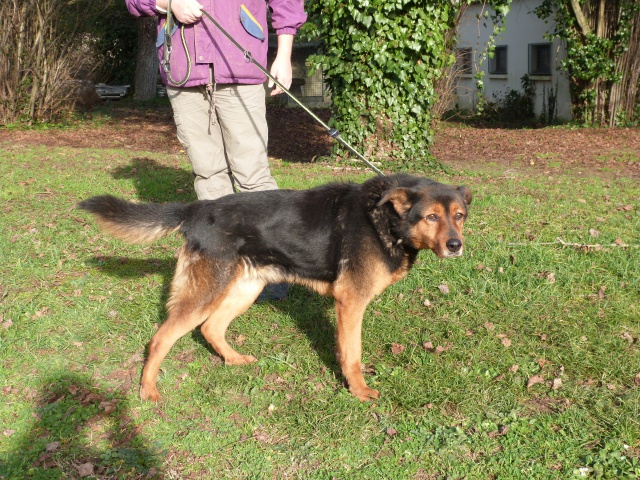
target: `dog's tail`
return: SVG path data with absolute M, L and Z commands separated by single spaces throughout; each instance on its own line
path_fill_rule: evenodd
M 188 215 L 189 205 L 175 203 L 159 204 L 139 204 L 120 199 L 110 195 L 103 195 L 90 198 L 79 203 L 78 207 L 95 215 L 102 230 L 117 238 L 130 243 L 149 243 L 169 232 L 177 230 Z

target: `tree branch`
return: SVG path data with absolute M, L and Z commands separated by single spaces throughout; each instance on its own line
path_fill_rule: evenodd
M 587 35 L 591 33 L 591 29 L 587 20 L 584 14 L 580 5 L 579 0 L 570 0 L 570 4 L 574 13 L 576 19 L 581 30 L 583 35 Z
M 596 24 L 596 33 L 597 37 L 601 38 L 605 38 L 605 25 L 606 20 L 605 17 L 605 0 L 600 0 L 599 4 L 597 17 Z
M 588 244 L 580 243 L 566 242 L 561 238 L 557 236 L 556 241 L 552 242 L 530 243 L 509 243 L 506 245 L 513 246 L 524 246 L 539 245 L 544 246 L 557 245 L 561 245 L 564 247 L 573 247 L 591 249 L 600 250 L 604 248 L 614 247 L 623 248 L 640 248 L 640 244 L 626 244 L 618 240 L 610 244 Z

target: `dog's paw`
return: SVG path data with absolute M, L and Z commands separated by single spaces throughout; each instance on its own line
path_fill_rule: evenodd
M 362 401 L 369 401 L 374 400 L 380 398 L 380 394 L 377 390 L 367 387 L 363 387 L 365 388 L 351 389 L 350 388 L 350 392 L 357 398 Z
M 233 357 L 225 358 L 225 365 L 249 365 L 254 363 L 258 361 L 256 358 L 250 355 L 242 355 L 238 354 L 238 355 Z
M 155 403 L 159 403 L 162 399 L 162 397 L 158 391 L 155 387 L 148 387 L 142 386 L 140 390 L 140 398 L 144 401 L 149 401 Z

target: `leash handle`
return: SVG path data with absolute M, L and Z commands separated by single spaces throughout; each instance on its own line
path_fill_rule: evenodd
M 174 24 L 172 11 L 171 8 L 171 0 L 167 0 L 166 17 L 166 21 L 164 26 L 166 38 L 170 38 L 171 34 L 172 33 Z
M 170 57 L 172 50 L 172 34 L 174 30 L 175 23 L 171 9 L 171 0 L 167 0 L 166 19 L 164 26 L 164 40 L 163 59 L 160 63 L 166 75 L 168 82 L 175 86 L 183 86 L 189 79 L 191 71 L 191 59 L 184 35 L 184 24 L 180 24 L 180 32 L 183 48 L 184 46 L 187 62 L 187 71 L 183 79 L 178 81 L 174 80 L 171 74 L 170 61 Z
M 253 63 L 264 74 L 277 86 L 323 127 L 330 136 L 339 142 L 354 154 L 373 171 L 380 176 L 385 177 L 384 173 L 376 167 L 345 140 L 341 137 L 339 131 L 330 127 L 326 124 L 305 105 L 297 98 L 281 83 L 272 75 L 259 63 L 254 59 L 250 51 L 246 50 L 206 11 L 202 10 L 203 15 L 209 19 L 225 36 L 232 43 L 242 52 L 247 62 Z

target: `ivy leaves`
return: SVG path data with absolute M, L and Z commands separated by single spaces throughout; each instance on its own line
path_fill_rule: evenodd
M 322 67 L 332 91 L 334 123 L 346 137 L 366 151 L 379 158 L 407 163 L 410 159 L 423 158 L 431 136 L 429 109 L 435 99 L 433 84 L 450 60 L 445 47 L 445 34 L 449 28 L 454 28 L 452 20 L 455 16 L 454 6 L 450 1 L 422 2 L 411 0 L 327 0 L 311 5 L 319 14 L 323 44 L 322 54 L 313 60 Z
M 384 161 L 392 161 L 406 168 L 436 167 L 436 162 L 428 157 L 428 148 L 433 138 L 430 110 L 436 99 L 434 84 L 453 60 L 450 49 L 454 46 L 447 43 L 448 33 L 457 26 L 455 22 L 460 5 L 471 1 L 432 0 L 428 2 L 417 0 L 317 0 L 307 4 L 310 13 L 318 19 L 322 42 L 322 52 L 312 58 L 312 63 L 322 68 L 332 92 L 333 114 L 332 125 L 342 131 L 344 137 L 364 151 Z M 492 0 L 505 14 L 512 0 Z

